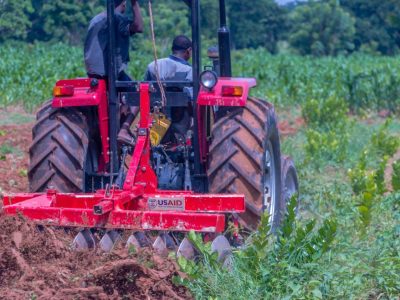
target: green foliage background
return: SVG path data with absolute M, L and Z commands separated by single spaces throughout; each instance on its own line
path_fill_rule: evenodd
M 228 21 L 232 34 L 232 44 L 236 49 L 265 47 L 270 53 L 289 52 L 305 55 L 334 55 L 351 53 L 357 51 L 379 54 L 392 55 L 399 53 L 400 41 L 400 2 L 395 0 L 312 0 L 281 6 L 273 0 L 244 1 L 240 0 L 227 0 Z M 88 23 L 93 16 L 104 9 L 106 0 L 72 0 L 68 1 L 56 0 L 22 0 L 18 1 L 2 0 L 0 4 L 0 43 L 11 40 L 17 40 L 31 43 L 37 41 L 64 42 L 75 45 L 82 45 Z M 157 35 L 170 38 L 176 33 L 187 33 L 189 20 L 189 12 L 182 0 L 153 1 L 154 12 L 158 25 Z M 218 26 L 218 0 L 201 0 L 202 13 L 201 17 L 202 33 L 206 40 L 215 40 Z M 148 35 L 140 35 L 132 44 L 133 48 L 148 40 Z M 147 0 L 139 0 L 144 16 L 147 12 Z

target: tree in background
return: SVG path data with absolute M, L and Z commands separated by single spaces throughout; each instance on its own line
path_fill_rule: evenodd
M 400 43 L 400 1 L 396 0 L 341 0 L 342 6 L 349 10 L 356 18 L 356 27 L 355 44 L 356 50 L 362 50 L 368 52 L 378 52 L 383 54 L 392 55 L 399 53 Z
M 317 2 L 317 1 L 301 5 L 294 9 L 291 14 L 291 22 L 292 27 L 289 38 L 289 42 L 300 54 L 305 55 L 311 54 L 316 56 L 346 54 L 354 50 L 355 19 L 339 5 L 339 1 L 334 1 Z
M 152 8 L 154 22 L 154 26 L 158 55 L 162 56 L 170 54 L 172 41 L 175 36 L 183 34 L 191 38 L 191 32 L 189 24 L 190 20 L 189 10 L 182 0 L 165 0 L 163 1 L 154 1 Z M 146 52 L 153 53 L 150 26 L 150 20 L 147 1 L 141 1 L 141 6 L 144 25 L 144 31 L 142 34 L 138 34 L 134 36 L 132 45 L 134 49 L 141 50 L 146 50 Z M 129 16 L 131 11 L 127 11 Z
M 285 10 L 273 0 L 244 1 L 242 0 L 233 0 L 228 1 L 229 9 L 229 18 L 231 21 L 229 25 L 232 32 L 232 38 L 235 48 L 247 48 L 266 47 L 270 52 L 275 53 L 277 52 L 277 44 L 286 27 L 285 22 Z
M 284 7 L 279 5 L 273 0 L 259 0 L 255 1 L 229 0 L 227 6 L 228 24 L 232 34 L 232 44 L 236 49 L 264 47 L 272 53 L 278 53 L 278 42 L 283 41 L 286 46 L 288 41 L 292 49 L 302 55 L 334 55 L 360 51 L 393 55 L 400 53 L 400 0 L 315 0 L 292 2 Z M 75 45 L 82 45 L 90 19 L 105 8 L 106 0 L 0 0 L 0 43 L 12 40 L 17 40 L 31 43 L 37 41 L 63 42 Z M 177 34 L 190 34 L 190 12 L 181 0 L 152 1 L 157 40 L 161 54 L 168 52 L 171 39 Z M 216 42 L 219 23 L 218 0 L 201 0 L 201 21 L 203 44 L 203 49 Z M 147 26 L 145 33 L 136 36 L 132 43 L 132 48 L 150 50 L 150 33 L 148 23 L 147 0 L 139 0 L 141 5 Z
M 213 40 L 215 44 L 217 37 L 217 33 L 219 26 L 219 5 L 218 1 L 214 0 L 201 0 L 200 5 L 201 3 L 201 32 L 202 36 L 209 40 Z M 205 48 L 211 45 L 203 45 Z
M 71 0 L 67 1 L 63 0 L 32 0 L 34 11 L 30 16 L 33 25 L 32 30 L 28 36 L 28 40 L 31 42 L 36 40 L 43 41 L 48 41 L 53 40 L 65 42 L 72 44 L 81 44 L 85 35 L 89 22 L 98 12 L 105 9 L 105 1 L 97 0 Z
M 10 39 L 22 40 L 26 38 L 28 30 L 30 30 L 32 24 L 29 18 L 29 14 L 33 12 L 32 4 L 30 0 L 20 0 L 16 1 L 8 0 L 0 0 L 0 42 Z

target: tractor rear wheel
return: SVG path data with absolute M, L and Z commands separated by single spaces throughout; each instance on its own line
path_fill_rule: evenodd
M 252 230 L 256 228 L 263 213 L 267 212 L 270 217 L 270 225 L 273 231 L 278 227 L 285 207 L 281 194 L 281 163 L 280 144 L 276 118 L 273 106 L 267 102 L 254 98 L 249 98 L 245 107 L 235 109 L 217 121 L 214 125 L 212 131 L 212 142 L 210 146 L 208 171 L 209 189 L 210 193 L 231 193 L 244 194 L 246 201 L 246 212 L 240 215 L 240 221 L 247 229 Z
M 89 137 L 89 125 L 84 114 L 75 108 L 52 108 L 51 101 L 46 101 L 38 111 L 36 123 L 32 130 L 32 143 L 29 150 L 30 162 L 28 173 L 29 185 L 30 192 L 42 192 L 51 187 L 56 189 L 61 192 L 82 192 L 85 188 L 85 164 L 88 153 Z

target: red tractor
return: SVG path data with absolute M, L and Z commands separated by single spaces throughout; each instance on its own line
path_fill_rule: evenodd
M 199 0 L 185 1 L 191 11 L 193 50 L 193 81 L 123 82 L 116 80 L 114 31 L 109 29 L 109 76 L 107 81 L 94 79 L 71 79 L 58 81 L 54 89 L 54 98 L 43 105 L 37 114 L 37 121 L 32 131 L 33 141 L 30 148 L 29 193 L 6 195 L 3 200 L 5 214 L 21 214 L 39 224 L 80 228 L 73 245 L 78 249 L 95 247 L 97 243 L 94 232 L 105 232 L 99 243 L 102 249 L 110 251 L 124 229 L 133 232 L 128 241 L 138 247 L 150 244 L 145 231 L 161 231 L 153 246 L 159 250 L 175 248 L 177 232 L 197 231 L 213 241 L 213 248 L 222 253 L 228 243 L 235 243 L 240 229 L 255 230 L 262 214 L 269 213 L 272 230 L 278 227 L 288 200 L 299 191 L 295 167 L 291 159 L 281 155 L 277 120 L 272 103 L 249 96 L 249 90 L 257 85 L 254 78 L 235 78 L 231 76 L 230 37 L 226 24 L 225 3 L 220 0 L 220 27 L 218 31 L 218 49 L 212 53 L 213 67 L 201 72 L 199 20 Z M 120 104 L 122 100 L 130 105 L 140 106 L 140 119 L 136 126 L 137 143 L 133 149 L 117 143 L 117 135 L 121 122 Z M 170 122 L 169 112 L 177 107 L 191 111 L 192 125 L 183 137 L 165 139 Z M 114 0 L 107 0 L 108 28 L 114 28 Z M 185 238 L 177 252 L 188 257 L 192 253 Z M 229 223 L 238 230 L 225 236 Z M 187 88 L 193 89 L 193 100 L 188 98 Z M 131 157 L 128 167 L 125 160 L 130 153 Z

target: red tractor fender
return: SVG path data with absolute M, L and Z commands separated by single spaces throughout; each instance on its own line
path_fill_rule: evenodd
M 210 90 L 206 88 L 201 86 L 197 101 L 198 105 L 205 106 L 245 106 L 249 94 L 250 88 L 255 87 L 257 83 L 255 78 L 234 78 L 222 77 L 219 78 L 215 87 Z
M 109 130 L 108 121 L 109 123 L 108 111 L 107 88 L 105 80 L 96 80 L 97 84 L 92 84 L 93 79 L 87 78 L 79 78 L 77 79 L 72 79 L 58 80 L 54 88 L 54 95 L 52 103 L 52 107 L 57 108 L 74 107 L 97 106 L 99 121 L 99 126 L 102 148 L 102 154 L 99 161 L 100 167 L 109 163 L 109 143 L 108 139 L 109 135 Z

